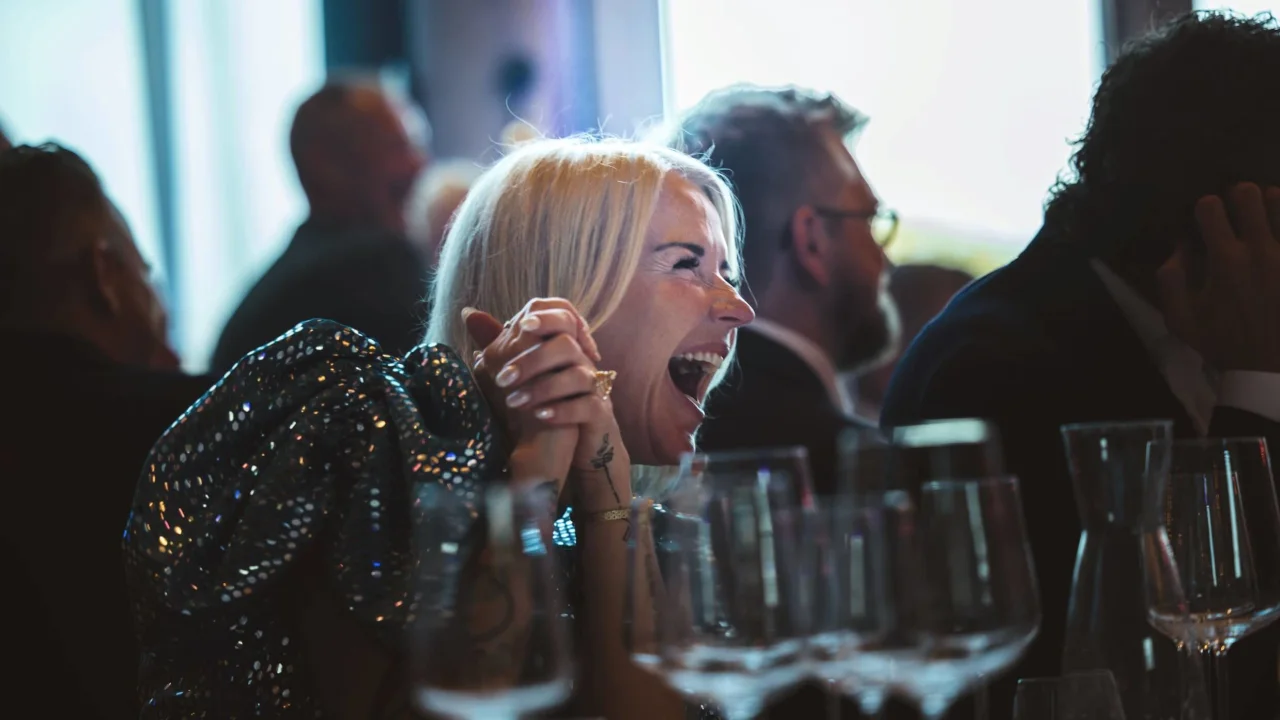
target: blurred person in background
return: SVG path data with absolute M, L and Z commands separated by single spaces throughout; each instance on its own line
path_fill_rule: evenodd
M 21 607 L 5 638 L 8 651 L 22 659 L 6 677 L 22 696 L 39 698 L 59 716 L 95 718 L 136 717 L 137 644 L 133 637 L 120 543 L 136 481 L 154 440 L 212 384 L 207 378 L 184 376 L 167 341 L 166 314 L 128 227 L 90 167 L 75 152 L 50 144 L 37 147 L 19 146 L 0 153 L 0 323 L 6 346 L 0 373 L 6 380 L 3 436 L 0 440 L 0 475 L 7 479 L 3 518 L 3 549 L 11 599 Z
M 744 224 L 745 295 L 756 310 L 756 320 L 741 332 L 737 366 L 729 373 L 725 390 L 713 399 L 700 438 L 700 447 L 710 450 L 789 445 L 808 446 L 818 493 L 835 492 L 836 438 L 843 429 L 855 424 L 852 404 L 837 381 L 837 373 L 877 365 L 895 346 L 898 319 L 886 287 L 888 264 L 882 246 L 891 240 L 896 219 L 883 209 L 847 146 L 865 122 L 865 117 L 833 95 L 797 88 L 776 89 L 737 86 L 713 92 L 679 118 L 677 127 L 665 129 L 664 143 L 704 158 L 709 165 L 725 172 L 741 205 Z
M 664 129 L 664 143 L 699 157 L 726 175 L 740 203 L 743 217 L 744 292 L 757 317 L 739 333 L 737 362 L 729 373 L 723 390 L 710 398 L 698 448 L 708 451 L 799 445 L 808 449 L 815 491 L 822 495 L 836 492 L 837 437 L 848 427 L 869 427 L 854 418 L 853 405 L 837 374 L 874 366 L 896 347 L 897 315 L 887 291 L 888 262 L 883 250 L 896 228 L 896 216 L 883 209 L 851 153 L 848 145 L 866 121 L 863 115 L 833 95 L 800 88 L 771 89 L 741 85 L 712 92 L 679 118 L 677 127 Z M 777 717 L 823 717 L 828 703 L 821 687 L 812 682 L 771 706 L 770 714 Z M 841 699 L 843 716 L 858 716 L 852 702 Z
M 426 259 L 430 268 L 435 268 L 441 244 L 454 213 L 465 198 L 471 186 L 484 170 L 473 161 L 463 159 L 434 161 L 416 184 L 409 203 L 407 221 L 408 235 Z
M 901 333 L 900 348 L 905 349 L 927 324 L 945 308 L 948 302 L 974 278 L 966 271 L 930 264 L 900 264 L 890 271 L 889 289 L 899 314 Z M 878 424 L 881 404 L 897 365 L 897 357 L 875 369 L 853 376 L 852 380 L 855 411 L 858 417 L 870 423 Z
M 406 236 L 406 204 L 415 181 L 425 166 L 428 126 L 420 109 L 394 97 L 375 83 L 358 80 L 333 80 L 300 105 L 290 132 L 290 150 L 311 211 L 281 256 L 258 281 L 231 316 L 218 341 L 210 366 L 220 373 L 245 354 L 311 317 L 337 320 L 369 334 L 393 352 L 406 352 L 421 338 L 423 314 L 419 304 L 426 292 L 426 263 Z
M 1065 423 L 1169 418 L 1178 437 L 1262 436 L 1280 449 L 1280 136 L 1280 27 L 1270 15 L 1251 17 L 1191 13 L 1128 46 L 1104 74 L 1095 94 L 1089 123 L 1071 159 L 1073 177 L 1054 188 L 1039 234 L 1016 260 L 964 289 L 918 337 L 900 361 L 883 406 L 882 424 L 889 427 L 937 418 L 982 417 L 995 421 L 1003 437 L 1008 470 L 1024 481 L 1023 502 L 1041 590 L 1044 622 L 1027 656 L 991 688 L 992 717 L 1009 716 L 1016 678 L 1058 674 L 1080 529 L 1059 426 Z M 1233 719 L 1276 717 L 1278 625 L 1241 640 L 1225 660 L 1230 666 Z

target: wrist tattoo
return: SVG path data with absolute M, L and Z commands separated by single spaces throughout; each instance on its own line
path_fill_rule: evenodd
M 601 445 L 597 452 L 596 456 L 591 460 L 591 466 L 596 470 L 603 470 L 610 489 L 615 499 L 619 506 L 622 504 L 611 477 L 608 466 L 614 458 L 614 450 L 609 441 L 609 436 L 606 432 L 603 437 Z
M 604 472 L 610 490 L 618 506 L 622 506 L 622 502 L 614 484 L 609 469 L 609 464 L 614 460 L 614 450 L 609 441 L 609 436 L 606 432 L 603 437 L 601 445 L 591 463 L 593 468 Z M 629 541 L 631 537 L 631 526 L 629 518 L 622 537 L 623 541 Z

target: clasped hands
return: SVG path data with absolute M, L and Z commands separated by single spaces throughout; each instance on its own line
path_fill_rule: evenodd
M 505 323 L 481 310 L 466 308 L 461 312 L 465 328 L 479 350 L 474 358 L 473 373 L 496 418 L 503 423 L 514 446 L 508 464 L 514 481 L 554 482 L 557 496 L 564 505 L 566 486 L 576 508 L 588 511 L 610 509 L 624 505 L 630 500 L 630 462 L 618 430 L 611 399 L 596 390 L 597 363 L 603 359 L 587 324 L 570 301 L 558 298 L 534 298 Z

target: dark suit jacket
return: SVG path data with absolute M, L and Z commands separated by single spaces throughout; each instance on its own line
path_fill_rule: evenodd
M 254 286 L 231 317 L 219 338 L 211 363 L 211 370 L 224 373 L 242 356 L 281 335 L 299 323 L 314 318 L 331 319 L 360 330 L 381 343 L 386 351 L 402 355 L 420 343 L 424 333 L 422 301 L 427 291 L 427 271 L 423 258 L 405 237 L 354 228 L 327 227 L 310 220 L 299 227 L 289 246 Z
M 1059 426 L 1072 422 L 1172 418 L 1177 436 L 1194 437 L 1192 422 L 1082 253 L 1043 232 L 1016 261 L 967 287 L 915 340 L 896 369 L 882 412 L 882 425 L 888 427 L 930 419 L 975 416 L 994 420 L 1002 432 L 1008 469 L 1022 479 L 1024 504 L 1039 579 L 1043 612 L 1042 630 L 1027 657 L 992 690 L 992 717 L 1009 717 L 1014 677 L 1059 675 L 1067 608 L 1080 529 Z M 1241 642 L 1231 653 L 1233 715 L 1243 720 L 1275 717 L 1277 628 L 1273 628 Z M 1273 451 L 1280 451 L 1280 425 L 1244 411 L 1219 406 L 1212 417 L 1211 436 L 1266 436 Z
M 848 418 L 833 404 L 823 383 L 804 361 L 789 349 L 747 326 L 739 332 L 735 364 L 722 386 L 712 393 L 707 405 L 707 416 L 699 435 L 699 447 L 709 451 L 798 445 L 808 447 L 815 492 L 821 496 L 836 492 L 837 440 L 842 431 L 851 427 L 867 428 L 866 423 Z
M 14 659 L 3 679 L 9 703 L 25 697 L 29 707 L 43 706 L 50 717 L 116 718 L 137 717 L 136 682 L 139 658 L 125 586 L 121 541 L 140 472 L 153 443 L 173 421 L 213 383 L 207 378 L 131 369 L 113 363 L 89 345 L 67 337 L 7 331 L 5 356 L 0 360 L 0 376 L 6 380 L 2 410 L 4 432 L 0 434 L 0 473 L 6 490 L 0 512 L 7 594 L 20 608 L 7 613 L 5 653 Z

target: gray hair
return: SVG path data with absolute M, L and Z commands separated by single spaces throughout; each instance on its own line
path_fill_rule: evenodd
M 850 143 L 866 123 L 866 117 L 833 94 L 796 87 L 768 88 L 750 85 L 735 85 L 708 93 L 698 104 L 681 115 L 674 125 L 665 126 L 656 140 L 672 148 L 700 157 L 712 167 L 722 170 L 733 189 L 742 209 L 744 241 L 743 252 L 747 282 L 753 290 L 762 291 L 771 280 L 773 263 L 796 208 L 813 201 L 831 171 L 830 153 L 821 133 L 831 130 Z

